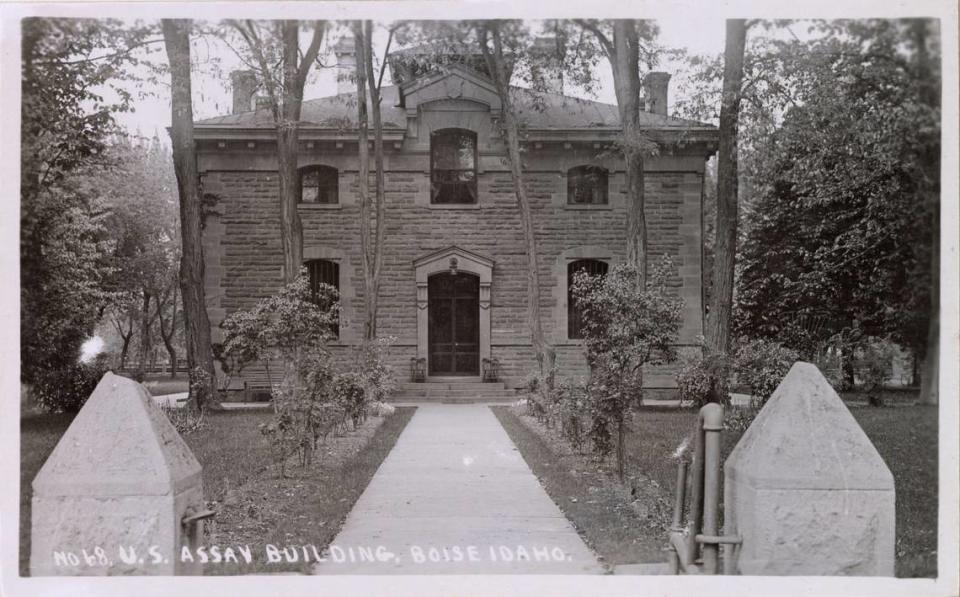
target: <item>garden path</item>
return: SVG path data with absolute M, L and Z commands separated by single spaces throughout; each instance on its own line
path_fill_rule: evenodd
M 326 561 L 315 565 L 315 574 L 419 574 L 604 573 L 601 565 L 542 487 L 488 406 L 428 404 L 420 406 L 349 515 L 339 535 L 332 542 Z

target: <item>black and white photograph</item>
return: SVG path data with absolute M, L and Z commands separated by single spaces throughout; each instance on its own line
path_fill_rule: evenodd
M 0 593 L 14 595 L 244 594 L 447 595 L 958 595 L 958 362 L 958 8 L 950 2 L 762 4 L 743 2 L 550 3 L 414 2 L 17 3 L 0 6 L 4 212 L 3 381 Z

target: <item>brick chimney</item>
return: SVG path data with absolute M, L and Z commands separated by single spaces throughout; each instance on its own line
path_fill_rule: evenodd
M 334 47 L 334 52 L 337 59 L 337 94 L 356 94 L 356 83 L 355 79 L 356 67 L 356 55 L 354 39 L 351 35 L 340 39 Z
M 543 36 L 535 39 L 530 53 L 535 57 L 536 71 L 532 74 L 536 77 L 542 77 L 545 91 L 558 94 L 563 94 L 563 75 L 556 45 L 556 39 L 551 36 Z
M 646 104 L 645 111 L 664 116 L 668 116 L 668 87 L 671 74 L 664 72 L 650 72 L 644 77 L 643 82 Z
M 253 110 L 253 97 L 258 85 L 257 78 L 254 72 L 249 70 L 238 70 L 231 72 L 232 94 L 233 105 L 232 110 L 232 114 L 237 114 Z

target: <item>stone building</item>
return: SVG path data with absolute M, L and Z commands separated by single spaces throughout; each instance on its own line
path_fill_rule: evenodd
M 403 379 L 412 358 L 425 358 L 429 377 L 479 376 L 483 359 L 497 358 L 503 381 L 516 385 L 537 366 L 526 324 L 525 258 L 520 221 L 503 143 L 496 124 L 502 106 L 493 85 L 477 64 L 466 62 L 423 74 L 395 67 L 393 86 L 384 87 L 382 107 L 387 218 L 378 333 L 398 338 L 391 355 Z M 569 298 L 569 279 L 580 267 L 599 274 L 624 259 L 626 222 L 624 164 L 609 148 L 620 132 L 617 106 L 563 96 L 557 81 L 555 92 L 541 93 L 514 87 L 514 100 L 522 122 L 526 184 L 534 215 L 540 260 L 543 324 L 565 373 L 585 373 L 577 313 Z M 195 130 L 204 193 L 217 198 L 205 225 L 206 291 L 215 343 L 221 336 L 218 325 L 226 315 L 276 291 L 283 281 L 275 132 L 270 110 L 257 108 L 253 73 L 234 72 L 234 113 L 197 122 Z M 335 350 L 344 356 L 362 337 L 363 277 L 360 254 L 355 86 L 345 81 L 337 95 L 303 102 L 299 162 L 302 190 L 303 255 L 313 280 L 334 284 L 340 290 L 342 309 Z M 716 149 L 717 133 L 713 126 L 667 116 L 667 73 L 650 73 L 645 80 L 647 110 L 640 117 L 649 135 L 660 143 L 660 155 L 646 160 L 646 210 L 650 260 L 669 254 L 676 266 L 671 284 L 686 302 L 680 344 L 689 345 L 702 333 L 702 202 L 705 161 Z M 650 388 L 672 388 L 672 376 L 661 370 L 647 375 Z M 353 65 L 352 47 L 343 43 L 336 50 L 341 67 Z

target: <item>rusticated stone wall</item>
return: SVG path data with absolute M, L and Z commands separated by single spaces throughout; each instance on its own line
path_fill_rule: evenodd
M 499 159 L 480 153 L 479 205 L 450 207 L 429 205 L 429 156 L 421 152 L 410 156 L 398 151 L 388 156 L 386 178 L 387 221 L 378 333 L 398 337 L 393 357 L 405 376 L 409 358 L 416 354 L 416 293 L 414 260 L 453 244 L 494 261 L 491 289 L 491 352 L 500 359 L 507 382 L 517 382 L 536 367 L 526 324 L 526 261 L 519 215 L 510 175 Z M 557 150 L 532 151 L 527 157 L 526 185 L 535 220 L 542 290 L 541 305 L 545 330 L 557 349 L 559 362 L 567 374 L 586 373 L 581 346 L 566 337 L 566 264 L 582 257 L 600 258 L 614 265 L 624 258 L 626 217 L 624 176 L 615 163 L 589 158 L 586 152 Z M 217 326 L 225 315 L 273 293 L 282 282 L 282 261 L 278 214 L 278 175 L 270 170 L 241 171 L 217 169 L 215 157 L 205 157 L 204 192 L 217 197 L 204 229 L 208 305 L 216 341 L 220 336 Z M 650 260 L 667 253 L 675 264 L 669 285 L 686 301 L 680 344 L 692 344 L 701 332 L 701 209 L 703 157 L 665 157 L 648 160 L 645 188 Z M 301 206 L 305 258 L 328 258 L 339 262 L 343 308 L 339 353 L 344 353 L 359 340 L 364 297 L 361 264 L 355 157 L 345 151 L 334 155 L 309 157 L 310 163 L 328 163 L 340 169 L 340 206 Z M 610 169 L 608 206 L 566 206 L 566 170 L 583 163 L 601 163 Z M 669 370 L 655 370 L 648 377 L 649 387 L 673 387 Z

